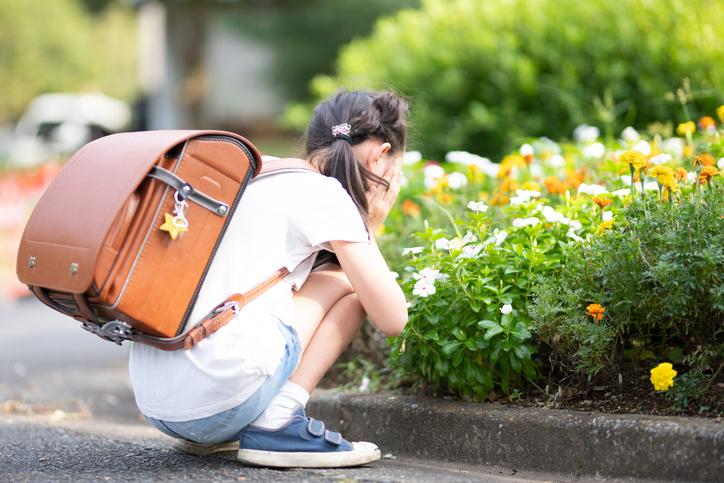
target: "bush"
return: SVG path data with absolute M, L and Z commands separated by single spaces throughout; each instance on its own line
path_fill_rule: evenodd
M 576 248 L 561 271 L 548 277 L 535 291 L 536 297 L 530 311 L 533 318 L 532 329 L 541 341 L 549 346 L 553 356 L 566 372 L 592 376 L 607 368 L 617 368 L 625 360 L 655 359 L 682 362 L 682 354 L 704 353 L 709 350 L 710 356 L 696 364 L 700 370 L 709 369 L 717 357 L 721 360 L 724 343 L 724 238 L 724 187 L 719 183 L 683 196 L 680 203 L 660 203 L 648 198 L 648 203 L 634 202 L 625 211 L 627 222 L 624 229 L 611 231 Z M 602 305 L 606 311 L 600 321 L 586 314 L 586 306 L 594 303 Z
M 670 94 L 688 77 L 693 87 L 690 116 L 713 110 L 722 100 L 724 44 L 716 34 L 724 20 L 724 11 L 719 3 L 702 0 L 685 1 L 605 0 L 514 0 L 491 2 L 464 0 L 426 0 L 420 10 L 406 10 L 378 22 L 372 36 L 350 43 L 339 55 L 337 77 L 318 76 L 310 86 L 319 99 L 326 97 L 338 88 L 393 88 L 412 98 L 413 141 L 426 155 L 439 159 L 452 149 L 498 156 L 514 147 L 522 136 L 567 136 L 579 123 L 597 121 L 606 127 L 608 136 L 631 124 L 642 126 L 659 119 L 681 119 L 676 97 Z M 301 126 L 309 118 L 298 106 L 290 109 L 288 119 Z M 680 98 L 690 95 L 682 90 Z

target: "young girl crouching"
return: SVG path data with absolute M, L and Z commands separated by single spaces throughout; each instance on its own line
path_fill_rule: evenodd
M 132 344 L 129 372 L 138 407 L 152 426 L 177 439 L 176 447 L 197 455 L 238 449 L 238 459 L 244 463 L 276 467 L 338 467 L 365 464 L 380 458 L 380 451 L 373 443 L 349 442 L 317 420 L 306 417 L 304 409 L 312 391 L 360 329 L 366 316 L 385 335 L 398 336 L 407 322 L 406 300 L 373 239 L 389 212 L 398 193 L 406 138 L 406 103 L 393 93 L 343 92 L 317 106 L 307 132 L 306 159 L 312 171 L 285 172 L 260 179 L 248 185 L 207 274 L 189 320 L 198 321 L 231 293 L 244 293 L 283 265 L 291 274 L 238 312 L 234 320 L 189 350 L 163 351 L 144 344 Z

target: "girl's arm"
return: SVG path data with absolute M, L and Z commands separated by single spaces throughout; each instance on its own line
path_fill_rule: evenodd
M 384 333 L 389 336 L 396 336 L 401 333 L 408 320 L 407 305 L 403 292 L 392 275 L 373 238 L 371 243 L 332 241 L 330 243 L 336 254 L 342 268 L 355 291 L 371 322 Z

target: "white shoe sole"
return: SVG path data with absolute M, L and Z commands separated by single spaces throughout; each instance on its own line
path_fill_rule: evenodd
M 380 451 L 375 444 L 364 442 L 354 442 L 352 451 L 328 452 L 281 452 L 243 449 L 239 449 L 237 459 L 243 463 L 257 466 L 287 468 L 328 468 L 358 466 L 377 461 L 382 457 Z
M 200 456 L 204 456 L 221 452 L 231 452 L 239 450 L 239 440 L 225 443 L 215 444 L 203 444 L 185 440 L 177 440 L 172 443 L 172 445 L 175 449 L 185 453 Z

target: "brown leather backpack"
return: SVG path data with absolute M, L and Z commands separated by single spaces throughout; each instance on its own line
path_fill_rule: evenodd
M 254 145 L 239 135 L 222 131 L 147 131 L 116 134 L 98 139 L 82 147 L 66 164 L 41 197 L 26 226 L 18 252 L 17 275 L 43 303 L 82 322 L 82 327 L 101 337 L 119 344 L 126 339 L 141 342 L 166 350 L 188 349 L 230 321 L 240 308 L 282 279 L 288 272 L 284 267 L 247 293 L 231 295 L 198 324 L 185 333 L 189 317 L 206 274 L 232 215 L 247 185 L 262 169 L 261 157 Z M 275 171 L 311 169 L 305 162 L 279 162 Z

